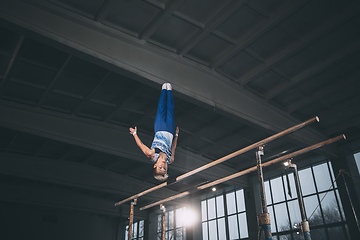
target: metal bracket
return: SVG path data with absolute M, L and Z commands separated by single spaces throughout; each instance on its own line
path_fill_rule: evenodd
M 259 214 L 257 218 L 258 222 L 258 225 L 261 226 L 266 225 L 270 225 L 270 217 L 269 213 L 263 213 Z
M 310 232 L 310 229 L 308 221 L 304 221 L 304 222 L 299 223 L 300 228 L 302 232 Z
M 262 156 L 264 155 L 264 146 L 259 146 L 258 149 L 258 154 Z
M 162 204 L 158 205 L 160 206 L 160 208 L 162 211 L 166 211 L 166 209 L 164 205 Z

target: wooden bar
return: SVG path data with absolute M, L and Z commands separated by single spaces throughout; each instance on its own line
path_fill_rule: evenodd
M 317 116 L 313 118 L 285 130 L 269 137 L 237 151 L 219 159 L 211 162 L 203 166 L 184 174 L 177 177 L 175 181 L 170 184 L 176 183 L 184 179 L 209 168 L 224 162 L 232 158 L 242 154 L 258 147 L 264 145 L 281 137 L 289 134 L 307 126 L 315 122 L 319 122 L 319 118 Z M 135 199 L 148 193 L 152 192 L 168 185 L 169 183 L 165 182 L 154 187 L 137 194 L 133 196 L 116 203 L 115 206 L 120 205 L 133 199 Z
M 340 135 L 338 136 L 319 143 L 286 155 L 261 164 L 263 168 L 264 167 L 267 167 L 280 162 L 297 156 L 322 147 L 346 138 L 345 135 Z M 197 190 L 203 190 L 233 179 L 244 175 L 257 170 L 257 166 L 255 166 L 239 172 L 220 179 L 200 186 L 195 189 Z M 185 191 L 185 192 L 175 195 L 165 199 L 159 201 L 145 206 L 140 208 L 140 210 L 144 210 L 160 204 L 180 198 L 184 197 L 188 195 L 194 191 Z

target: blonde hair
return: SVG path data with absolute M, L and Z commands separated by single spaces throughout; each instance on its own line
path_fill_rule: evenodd
M 168 179 L 168 175 L 166 172 L 164 175 L 160 174 L 159 175 L 156 168 L 154 168 L 153 174 L 155 179 L 159 181 L 163 181 L 162 182 L 167 180 Z M 155 164 L 159 158 L 160 154 L 155 161 Z
M 154 178 L 159 181 L 163 181 L 162 182 L 167 180 L 168 178 L 168 174 L 163 175 L 159 174 L 158 175 L 154 169 Z

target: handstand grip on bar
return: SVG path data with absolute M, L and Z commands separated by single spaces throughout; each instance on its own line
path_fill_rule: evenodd
M 165 182 L 154 187 L 137 194 L 133 196 L 116 203 L 115 206 L 117 206 L 129 201 L 136 199 L 142 196 L 166 186 L 180 181 L 195 174 L 205 170 L 209 168 L 224 162 L 232 158 L 242 154 L 258 147 L 264 145 L 281 137 L 294 132 L 311 124 L 315 122 L 319 122 L 319 118 L 317 116 L 304 122 L 287 129 L 271 136 L 265 139 L 237 151 L 219 159 L 211 162 L 203 166 L 193 170 L 180 176 L 176 177 L 175 181 L 173 180 L 170 182 Z

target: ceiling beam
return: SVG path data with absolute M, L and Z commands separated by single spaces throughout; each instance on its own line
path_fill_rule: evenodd
M 9 143 L 6 147 L 4 151 L 7 152 L 8 152 L 12 145 L 16 140 L 19 136 L 19 135 L 18 131 L 13 137 Z
M 20 49 L 23 43 L 25 37 L 23 36 L 25 35 L 21 35 L 19 38 L 16 46 L 13 53 L 8 65 L 2 78 L 4 79 L 0 82 L 0 95 L 3 95 L 3 93 L 5 90 L 5 88 L 9 80 L 8 76 L 15 62 L 15 60 L 19 54 Z
M 72 145 L 71 145 L 60 155 L 62 156 L 59 156 L 58 160 L 63 161 L 74 152 L 76 148 Z
M 31 205 L 44 206 L 62 209 L 74 210 L 111 216 L 116 216 L 129 217 L 129 207 L 124 206 L 121 212 L 119 208 L 114 206 L 113 201 L 70 190 L 71 189 L 58 188 L 55 186 L 47 186 L 39 184 L 32 185 L 12 183 L 6 183 L 0 182 L 1 191 L 0 192 L 0 200 L 25 205 Z M 140 211 L 139 207 L 135 207 L 134 216 L 137 218 L 146 218 L 146 211 Z
M 203 139 L 209 143 L 213 142 L 202 135 L 214 129 L 216 129 L 225 124 L 229 121 L 226 119 L 221 118 L 220 120 L 218 119 L 214 121 L 209 124 L 196 129 L 196 131 L 189 132 L 188 137 L 184 139 L 181 140 L 184 142 L 191 143 L 194 139 L 198 138 L 202 138 Z M 231 134 L 230 132 L 229 134 Z
M 149 108 L 143 115 L 140 119 L 135 122 L 135 126 L 140 126 L 150 118 L 152 117 L 155 121 L 156 114 L 157 112 L 157 108 L 153 107 L 155 108 Z
M 200 114 L 203 113 L 204 109 L 196 105 L 193 105 L 195 106 L 191 109 L 188 109 L 188 111 L 180 116 L 176 119 L 176 124 L 180 126 L 185 124 L 195 118 Z
M 165 10 L 166 7 L 165 4 L 159 1 L 155 0 L 141 0 L 148 3 L 152 5 L 157 8 L 162 9 L 160 10 Z
M 287 47 L 272 57 L 262 65 L 255 68 L 243 76 L 239 79 L 241 84 L 244 85 L 257 77 L 262 75 L 266 71 L 272 68 L 281 62 L 292 56 L 312 43 L 320 39 L 333 30 L 356 15 L 359 11 L 359 6 L 354 5 L 347 8 L 335 15 L 331 17 L 329 21 L 326 22 L 315 28 L 306 35 L 297 41 Z M 273 91 L 274 92 L 280 91 L 276 88 L 267 94 L 270 96 L 274 95 Z
M 57 114 L 30 106 L 26 107 L 13 104 L 6 105 L 5 101 L 0 101 L 0 126 L 12 129 L 18 131 L 24 132 L 78 146 L 130 159 L 142 163 L 149 164 L 150 160 L 146 158 L 136 144 L 129 132 L 128 128 L 84 119 L 79 119 L 63 114 Z M 212 161 L 199 155 L 191 154 L 187 151 L 179 147 L 176 152 L 175 162 L 171 164 L 171 168 L 180 172 L 184 173 L 206 164 Z M 212 168 L 205 173 L 199 173 L 199 176 L 212 180 L 235 173 L 230 167 L 220 165 Z M 139 134 L 145 145 L 150 146 L 152 141 L 152 136 L 140 131 Z M 247 185 L 244 181 L 240 183 Z
M 360 48 L 359 39 L 357 39 L 351 44 L 347 45 L 326 59 L 322 60 L 315 64 L 305 71 L 292 78 L 288 79 L 291 81 L 286 82 L 275 88 L 265 95 L 266 100 L 270 100 L 274 98 L 290 88 L 294 87 L 297 84 L 303 82 L 308 79 L 325 70 L 338 63 L 357 52 Z
M 213 60 L 211 66 L 215 69 L 222 65 L 229 59 L 248 46 L 259 37 L 278 23 L 290 15 L 300 7 L 305 4 L 309 0 L 296 0 L 294 1 L 288 1 L 284 6 L 280 8 L 275 12 L 268 18 L 264 19 L 261 24 L 259 24 L 250 32 L 244 35 L 239 39 L 237 45 L 231 46 Z
M 323 111 L 319 113 L 320 118 L 328 118 L 332 119 L 334 116 L 334 114 L 339 115 L 340 115 L 344 112 L 347 112 L 355 109 L 359 109 L 360 107 L 360 96 L 358 95 L 359 96 L 355 96 L 339 104 L 337 104 L 329 109 Z
M 172 0 L 165 6 L 165 10 L 160 10 L 160 13 L 144 28 L 140 34 L 140 38 L 144 40 L 148 40 L 154 32 L 160 28 L 163 23 L 167 20 L 178 7 L 182 5 L 185 0 Z
M 241 7 L 247 0 L 232 0 L 205 24 L 204 28 L 201 29 L 194 35 L 181 46 L 177 51 L 179 55 L 183 55 L 185 54 L 192 48 L 196 45 L 203 39 L 211 32 L 215 30 L 218 26 L 220 24 L 227 18 Z
M 101 153 L 99 152 L 95 152 L 93 153 L 88 157 L 82 161 L 83 164 L 87 164 L 93 160 L 98 158 L 101 157 Z
M 204 28 L 204 24 L 193 18 L 189 17 L 189 16 L 177 11 L 175 11 L 174 10 L 173 15 L 179 18 L 200 29 L 203 29 Z
M 103 22 L 103 21 L 107 16 L 113 8 L 116 2 L 116 0 L 106 0 L 99 12 L 95 17 L 95 21 L 99 22 Z
M 303 98 L 288 105 L 286 108 L 288 112 L 292 113 L 309 105 L 325 98 L 340 91 L 346 92 L 347 89 L 350 89 L 354 87 L 354 82 L 356 85 L 356 80 L 357 82 L 359 78 L 358 77 L 354 78 L 353 77 L 342 79 L 340 76 L 339 78 L 336 82 L 332 84 L 328 84 L 321 88 L 317 91 L 311 93 L 311 95 Z
M 122 175 L 102 169 L 79 163 L 61 161 L 57 161 L 53 159 L 31 157 L 15 154 L 0 154 L 1 158 L 0 174 L 12 176 L 43 182 L 55 184 L 61 186 L 77 189 L 83 189 L 100 193 L 120 195 L 127 196 L 136 194 L 139 191 L 143 191 L 154 186 L 153 184 L 130 177 L 125 177 Z M 157 200 L 165 197 L 169 194 L 178 193 L 168 188 L 166 189 L 160 189 L 152 194 L 148 194 L 144 199 L 151 200 Z
M 112 71 L 108 71 L 108 72 L 97 84 L 92 90 L 92 91 L 87 94 L 87 96 L 85 96 L 82 102 L 73 110 L 72 115 L 76 115 L 79 111 L 81 111 L 84 105 L 90 100 L 92 96 L 99 88 L 104 81 L 110 76 L 111 72 Z
M 135 99 L 141 91 L 143 91 L 146 86 L 143 85 L 136 89 L 134 93 L 126 99 L 120 99 L 119 102 L 116 103 L 116 106 L 114 110 L 110 113 L 104 119 L 105 122 L 111 121 L 111 118 L 116 114 L 118 110 L 123 108 L 133 101 L 133 99 Z
M 49 140 L 44 140 L 41 146 L 37 149 L 33 155 L 35 157 L 37 157 L 42 150 L 45 149 L 45 148 L 49 142 Z
M 100 25 L 96 22 L 85 17 L 77 15 L 66 19 L 66 14 L 56 14 L 52 11 L 46 11 L 46 6 L 40 8 L 19 0 L 0 2 L 0 19 L 4 20 L 9 24 L 14 24 L 26 31 L 32 31 L 41 40 L 80 57 L 87 57 L 88 61 L 104 66 L 125 76 L 149 85 L 160 84 L 170 80 L 173 86 L 174 91 L 178 91 L 183 96 L 203 103 L 249 122 L 253 125 L 273 133 L 278 132 L 299 123 L 300 121 L 242 88 L 225 77 L 214 73 L 208 69 L 204 69 L 190 61 L 170 54 L 165 54 L 161 51 L 133 38 L 129 41 L 129 36 L 106 26 Z M 326 138 L 317 130 L 307 128 L 291 135 L 306 144 L 318 142 Z M 73 17 L 77 18 L 75 22 Z
M 49 84 L 44 92 L 38 101 L 36 105 L 39 107 L 40 106 L 42 106 L 46 98 L 46 97 L 51 91 L 54 87 L 54 84 L 62 73 L 64 69 L 69 62 L 72 57 L 72 55 L 69 55 L 59 70 L 56 75 L 52 80 L 50 84 Z
M 206 153 L 212 150 L 217 148 L 221 148 L 225 149 L 228 145 L 229 142 L 237 142 L 242 141 L 240 142 L 245 142 L 245 144 L 241 144 L 244 146 L 239 146 L 239 150 L 244 147 L 250 146 L 250 145 L 254 143 L 255 142 L 243 136 L 247 136 L 249 131 L 251 131 L 251 129 L 240 129 L 235 131 L 231 134 L 224 137 L 216 141 L 214 145 L 209 145 L 199 150 L 198 153 L 202 155 L 206 156 Z M 242 164 L 246 162 L 254 160 L 248 156 L 248 153 L 241 155 L 237 157 L 239 159 L 237 165 Z M 240 168 L 234 168 L 238 170 Z
M 355 126 L 356 126 L 360 125 L 360 116 L 355 116 L 355 117 L 344 119 L 338 123 L 334 125 L 327 127 L 329 128 L 324 129 L 325 134 L 329 136 L 332 135 L 336 134 L 334 133 L 339 133 L 347 129 L 349 129 Z

